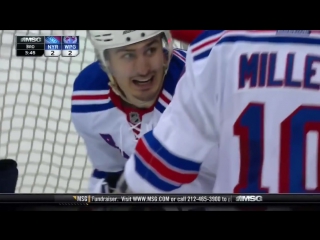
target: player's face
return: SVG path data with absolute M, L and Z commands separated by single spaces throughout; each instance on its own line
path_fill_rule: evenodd
M 150 101 L 154 99 L 162 86 L 164 71 L 164 66 L 166 63 L 166 58 L 163 52 L 162 40 L 160 36 L 159 36 L 134 44 L 125 47 L 109 50 L 109 60 L 111 72 L 119 86 L 126 96 L 131 96 L 141 101 Z

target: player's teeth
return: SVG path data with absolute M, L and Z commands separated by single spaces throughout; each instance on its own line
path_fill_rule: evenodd
M 144 80 L 134 80 L 134 82 L 139 83 L 145 83 L 149 82 L 152 78 Z
M 152 82 L 153 77 L 149 78 L 151 79 L 138 80 L 134 79 L 133 82 L 136 84 L 145 84 L 150 82 L 151 80 Z
M 146 82 L 150 80 L 151 79 L 146 79 L 148 80 L 136 80 L 139 82 Z

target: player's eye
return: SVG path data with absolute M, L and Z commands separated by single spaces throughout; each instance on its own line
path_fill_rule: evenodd
M 122 58 L 127 59 L 129 60 L 134 58 L 134 54 L 130 53 L 127 53 L 123 55 Z
M 153 47 L 149 48 L 146 52 L 147 55 L 151 55 L 157 51 L 157 48 L 156 47 Z

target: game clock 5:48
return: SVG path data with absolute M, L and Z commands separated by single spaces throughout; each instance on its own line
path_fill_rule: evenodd
M 36 57 L 40 57 L 44 55 L 44 50 L 17 50 L 17 56 L 21 56 L 26 57 L 24 56 Z

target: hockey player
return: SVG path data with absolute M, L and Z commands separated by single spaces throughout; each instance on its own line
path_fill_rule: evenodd
M 187 53 L 186 72 L 180 81 L 173 100 L 162 116 L 157 126 L 138 141 L 135 153 L 126 164 L 123 184 L 119 184 L 119 191 L 125 191 L 126 184 L 130 192 L 147 193 L 171 192 L 193 182 L 197 178 L 202 162 L 212 154 L 214 144 L 218 142 L 218 163 L 215 169 L 216 177 L 213 192 L 218 193 L 320 193 L 320 179 L 319 175 L 320 155 L 320 31 L 308 30 L 213 30 L 202 33 L 190 46 Z
M 83 70 L 75 80 L 72 99 L 72 120 L 77 131 L 82 138 L 86 146 L 88 155 L 94 168 L 89 187 L 90 193 L 111 192 L 123 171 L 125 163 L 134 150 L 137 141 L 142 134 L 152 130 L 157 123 L 162 113 L 170 103 L 175 91 L 176 86 L 185 66 L 185 51 L 178 49 L 173 49 L 171 36 L 169 30 L 89 30 L 89 35 L 98 57 L 99 61 L 91 64 Z M 213 175 L 204 170 L 199 176 L 199 181 L 195 181 L 195 192 L 208 192 L 212 189 Z M 183 189 L 177 191 L 189 191 Z M 205 182 L 200 184 L 201 180 Z

